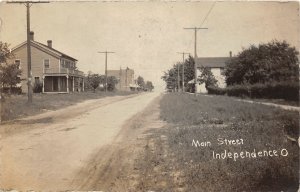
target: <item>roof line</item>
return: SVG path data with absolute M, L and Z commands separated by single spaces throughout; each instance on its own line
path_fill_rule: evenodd
M 60 57 L 65 57 L 73 60 L 78 61 L 78 60 L 59 51 L 53 48 L 48 47 L 48 46 L 36 41 L 31 40 L 32 45 L 36 45 L 37 47 L 35 48 L 40 48 L 43 52 L 43 50 L 48 52 L 49 54 L 51 53 L 56 55 Z M 28 41 L 24 41 L 24 42 L 18 45 L 11 50 L 13 51 L 15 50 L 18 49 L 28 43 L 26 42 Z

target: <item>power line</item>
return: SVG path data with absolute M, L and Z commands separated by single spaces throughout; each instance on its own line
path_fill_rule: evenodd
M 197 31 L 201 29 L 209 29 L 207 28 L 202 28 L 202 26 L 208 17 L 214 7 L 216 3 L 216 1 L 215 1 L 208 12 L 207 13 L 200 26 L 200 27 L 184 28 L 185 29 L 190 29 L 194 30 L 195 35 L 194 50 L 194 74 L 195 72 L 194 76 L 195 92 L 196 95 L 197 93 L 197 85 L 196 87 L 197 83 Z
M 200 27 L 202 27 L 202 26 L 208 17 L 215 5 L 217 1 L 215 1 L 206 15 L 201 24 Z

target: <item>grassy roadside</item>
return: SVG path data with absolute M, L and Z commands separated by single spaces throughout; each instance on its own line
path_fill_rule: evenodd
M 89 92 L 82 92 L 67 94 L 33 94 L 33 101 L 32 105 L 27 105 L 27 95 L 24 94 L 20 95 L 5 95 L 5 101 L 3 109 L 3 113 L 2 117 L 4 121 L 13 120 L 17 118 L 33 115 L 49 110 L 54 110 L 75 104 L 76 103 L 91 99 L 96 99 L 111 96 L 125 95 L 134 94 L 138 92 L 127 92 L 117 91 L 115 92 L 95 92 L 97 93 Z
M 288 101 L 281 99 L 250 99 L 257 102 L 258 102 L 275 103 L 273 104 L 285 105 L 290 106 L 299 107 L 299 102 L 295 101 Z
M 176 94 L 166 94 L 161 101 L 161 118 L 170 124 L 160 133 L 167 136 L 168 140 L 167 148 L 169 154 L 174 154 L 175 160 L 173 165 L 180 174 L 184 184 L 183 191 L 296 191 L 298 187 L 299 175 L 299 148 L 296 142 L 291 140 L 299 138 L 299 112 L 287 111 L 269 106 L 240 102 L 228 97 L 211 97 Z M 239 153 L 247 151 L 252 152 L 255 151 L 271 151 L 272 157 L 268 154 L 261 157 L 256 156 L 243 158 Z M 237 140 L 243 140 L 243 144 L 237 145 L 224 145 L 224 139 Z M 213 154 L 223 154 L 226 149 L 228 157 L 224 158 L 216 158 Z M 229 158 L 228 152 L 234 153 L 238 154 L 238 159 Z M 204 146 L 194 147 L 193 140 L 198 142 Z M 274 156 L 273 150 L 278 151 L 278 156 Z M 280 155 L 282 150 L 289 153 Z

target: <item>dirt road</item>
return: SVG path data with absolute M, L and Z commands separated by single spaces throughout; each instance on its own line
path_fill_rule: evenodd
M 90 190 L 96 186 L 101 189 L 98 182 L 103 173 L 108 174 L 105 170 L 101 172 L 95 171 L 99 166 L 108 167 L 107 163 L 113 163 L 118 164 L 122 159 L 109 159 L 112 153 L 118 153 L 119 157 L 124 158 L 119 150 L 115 152 L 122 140 L 122 145 L 126 145 L 126 141 L 136 137 L 143 131 L 147 130 L 147 123 L 142 123 L 144 116 L 148 118 L 148 125 L 151 121 L 150 127 L 160 127 L 163 125 L 158 120 L 159 113 L 157 108 L 153 111 L 143 112 L 159 99 L 159 93 L 148 93 L 135 96 L 121 96 L 88 101 L 61 110 L 48 112 L 43 114 L 19 120 L 18 122 L 1 126 L 2 133 L 0 143 L 1 150 L 0 159 L 0 189 L 33 190 L 55 191 L 84 189 Z M 119 170 L 112 170 L 110 166 L 109 173 L 116 175 Z M 107 184 L 103 178 L 102 182 L 104 190 Z M 137 129 L 142 125 L 143 129 Z

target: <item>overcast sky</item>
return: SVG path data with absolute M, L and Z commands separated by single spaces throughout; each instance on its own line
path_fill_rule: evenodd
M 214 2 L 160 2 L 52 2 L 48 4 L 34 4 L 31 8 L 31 30 L 35 32 L 35 40 L 42 43 L 46 44 L 47 40 L 52 40 L 54 48 L 78 59 L 78 68 L 85 72 L 92 71 L 96 73 L 104 74 L 104 55 L 96 52 L 108 50 L 117 52 L 108 56 L 108 69 L 116 69 L 128 67 L 134 69 L 136 77 L 140 75 L 153 82 L 158 89 L 164 85 L 160 77 L 163 73 L 175 63 L 182 60 L 182 56 L 176 53 L 184 51 L 194 54 L 194 33 L 190 30 L 184 30 L 183 27 L 189 27 L 200 26 Z M 209 30 L 199 30 L 198 35 L 198 57 L 228 56 L 230 50 L 235 54 L 245 47 L 254 44 L 271 41 L 272 39 L 285 40 L 293 46 L 299 46 L 299 31 L 298 2 L 227 2 L 216 2 L 202 26 Z M 13 47 L 26 40 L 26 9 L 24 5 L 14 4 L 7 4 L 3 2 L 0 5 L 0 41 L 7 42 Z

